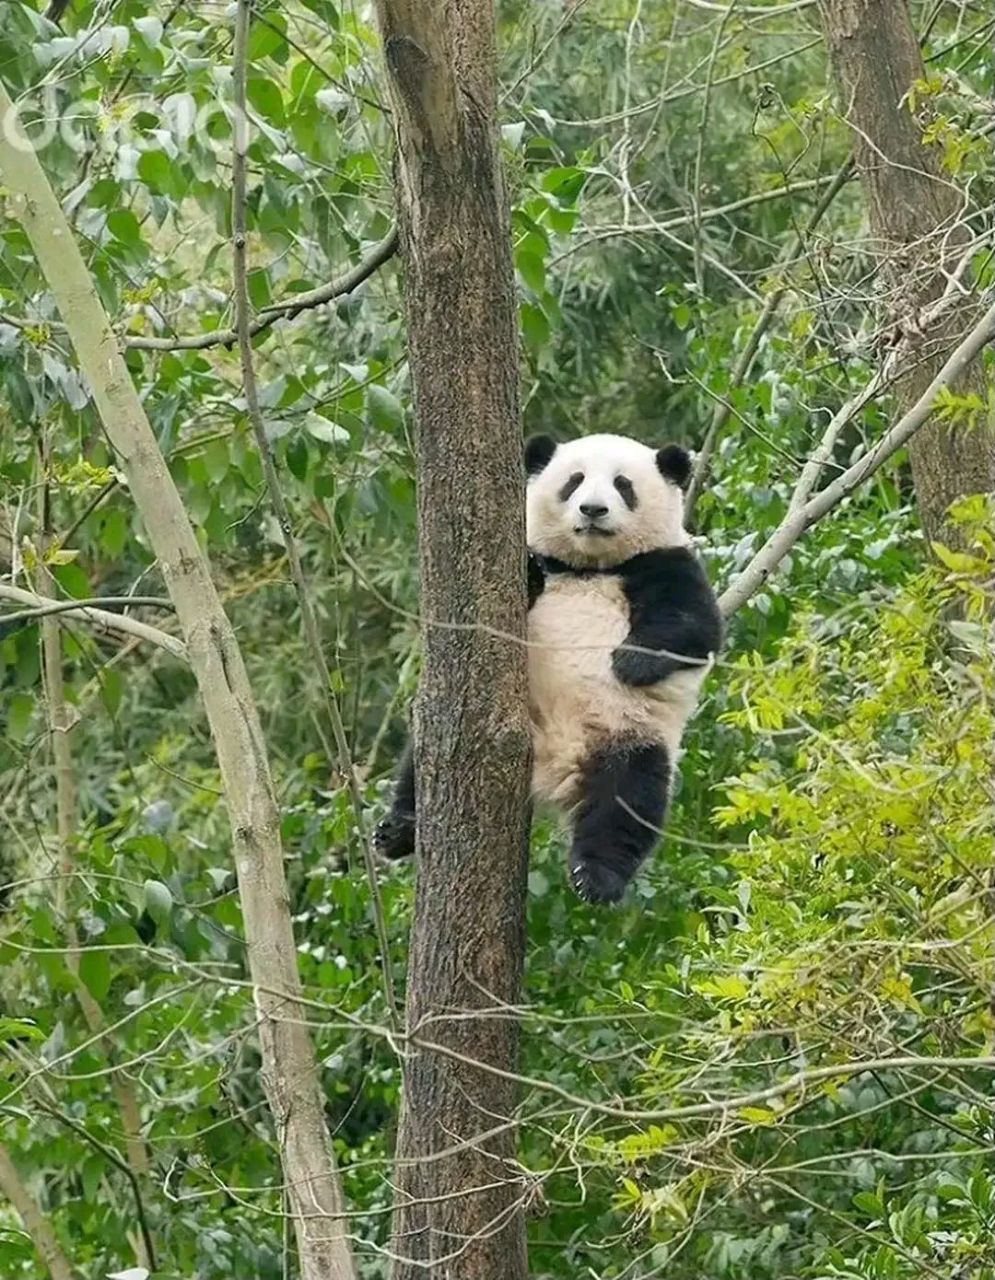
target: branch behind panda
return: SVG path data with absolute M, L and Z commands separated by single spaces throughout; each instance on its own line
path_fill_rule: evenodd
M 889 459 L 928 421 L 939 393 L 960 378 L 987 345 L 995 339 L 995 307 L 994 303 L 960 343 L 916 402 L 878 442 L 872 449 L 830 483 L 809 498 L 805 491 L 806 484 L 810 493 L 816 478 L 814 471 L 802 474 L 797 491 L 804 497 L 801 503 L 792 498 L 785 518 L 748 564 L 719 597 L 719 607 L 724 619 L 730 617 L 763 586 L 784 557 L 807 530 L 835 508 Z M 862 393 L 850 404 L 861 408 L 869 397 Z M 872 384 L 878 385 L 879 375 L 875 374 Z

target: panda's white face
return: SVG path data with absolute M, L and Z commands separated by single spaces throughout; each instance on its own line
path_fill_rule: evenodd
M 578 567 L 609 568 L 645 551 L 687 544 L 688 537 L 683 527 L 684 508 L 682 488 L 690 472 L 690 459 L 685 451 L 674 444 L 658 451 L 630 438 L 600 433 L 555 446 L 547 437 L 533 437 L 526 446 L 527 486 L 527 542 L 531 550 Z

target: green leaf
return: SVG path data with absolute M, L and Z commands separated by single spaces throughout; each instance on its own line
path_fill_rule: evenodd
M 676 305 L 671 313 L 675 324 L 683 331 L 687 329 L 691 322 L 692 318 L 692 311 L 690 306 L 685 302 L 681 302 Z
M 934 553 L 944 566 L 956 573 L 973 574 L 983 574 L 989 566 L 984 559 L 961 552 L 955 551 L 934 540 L 931 544 Z
M 401 401 L 386 388 L 378 384 L 370 384 L 366 389 L 366 397 L 368 416 L 374 426 L 384 431 L 395 432 L 403 426 L 404 412 Z
M 124 685 L 123 677 L 118 669 L 108 666 L 102 670 L 100 681 L 101 698 L 108 713 L 112 717 L 116 715 L 120 706 Z
M 250 300 L 254 308 L 261 309 L 268 305 L 272 300 L 268 270 L 261 268 L 248 272 L 247 283 Z
M 695 990 L 704 995 L 713 995 L 723 999 L 742 1000 L 749 994 L 750 984 L 741 976 L 734 974 L 722 974 L 693 984 Z
M 113 558 L 119 558 L 123 552 L 128 532 L 128 520 L 123 510 L 116 508 L 106 513 L 101 526 L 100 539 L 103 548 L 107 554 Z
M 6 722 L 8 735 L 13 741 L 22 742 L 26 738 L 35 708 L 35 698 L 31 693 L 19 692 L 9 698 Z
M 256 112 L 270 123 L 279 128 L 283 127 L 286 122 L 286 112 L 280 87 L 272 80 L 253 76 L 247 83 L 247 99 Z
M 776 1113 L 767 1108 L 746 1106 L 739 1109 L 738 1114 L 742 1119 L 752 1124 L 764 1126 L 772 1125 L 776 1119 Z
M 544 897 L 549 891 L 549 881 L 542 871 L 538 870 L 534 870 L 528 874 L 528 889 L 530 894 L 535 897 L 540 898 Z
M 32 1021 L 10 1017 L 0 1017 L 0 1042 L 25 1039 L 37 1041 L 45 1039 L 45 1035 L 39 1027 Z
M 118 208 L 109 213 L 107 219 L 107 227 L 113 237 L 125 244 L 133 245 L 141 242 L 141 225 L 137 217 L 129 208 Z
M 87 599 L 93 594 L 86 574 L 75 562 L 58 565 L 50 566 L 52 575 L 67 594 L 75 599 Z
M 260 18 L 253 24 L 248 45 L 248 58 L 250 66 L 266 57 L 273 56 L 279 52 L 285 52 L 287 48 L 285 34 L 286 20 L 271 8 L 266 11 L 265 22 Z
M 159 924 L 165 923 L 169 918 L 173 905 L 173 896 L 168 887 L 160 881 L 148 878 L 144 883 L 144 906 L 149 916 Z
M 223 480 L 229 469 L 231 460 L 228 441 L 223 439 L 217 439 L 209 442 L 205 447 L 202 455 L 207 473 L 212 482 L 217 483 Z
M 349 434 L 343 427 L 317 413 L 311 412 L 305 417 L 304 424 L 308 432 L 315 438 L 329 444 L 337 444 L 349 441 Z
M 98 1003 L 106 997 L 111 981 L 111 968 L 109 954 L 101 950 L 86 950 L 81 957 L 79 967 L 79 977 Z
M 140 178 L 155 194 L 171 194 L 174 187 L 174 163 L 165 152 L 158 150 L 152 150 L 141 153 L 136 170 Z
M 529 303 L 524 303 L 520 309 L 520 316 L 523 334 L 526 345 L 536 352 L 548 343 L 550 332 L 549 322 L 541 309 Z
M 298 435 L 288 442 L 286 449 L 286 456 L 287 466 L 296 479 L 303 481 L 306 477 L 309 460 L 309 453 L 306 440 L 303 435 Z
M 519 251 L 516 257 L 516 263 L 519 274 L 527 286 L 537 295 L 542 295 L 545 290 L 545 265 L 543 259 L 534 253 Z
M 885 1212 L 885 1206 L 882 1200 L 876 1193 L 869 1191 L 862 1191 L 855 1194 L 852 1198 L 853 1206 L 872 1219 L 883 1219 Z
M 571 203 L 576 200 L 587 178 L 585 171 L 574 166 L 566 166 L 551 169 L 543 176 L 542 185 L 544 190 L 557 196 L 561 199 Z

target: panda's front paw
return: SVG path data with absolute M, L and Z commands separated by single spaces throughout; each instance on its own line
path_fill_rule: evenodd
M 624 895 L 628 882 L 624 877 L 603 863 L 585 859 L 571 862 L 570 873 L 571 881 L 577 895 L 586 902 L 597 905 L 606 905 L 618 903 Z
M 641 687 L 656 683 L 665 677 L 669 669 L 667 656 L 642 651 L 635 648 L 622 647 L 613 651 L 612 664 L 614 674 L 621 683 L 632 686 Z
M 372 838 L 372 846 L 375 853 L 382 857 L 392 861 L 411 856 L 415 849 L 415 821 L 405 815 L 390 813 L 375 828 Z

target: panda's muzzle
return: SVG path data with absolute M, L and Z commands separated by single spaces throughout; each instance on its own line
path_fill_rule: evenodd
M 609 506 L 593 501 L 587 501 L 579 504 L 579 513 L 586 518 L 582 524 L 575 526 L 574 533 L 580 535 L 588 535 L 604 537 L 614 537 L 614 530 L 603 526 L 599 522 L 609 514 Z

